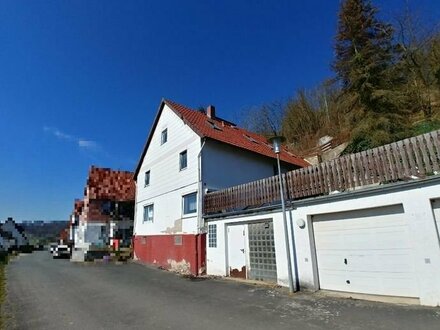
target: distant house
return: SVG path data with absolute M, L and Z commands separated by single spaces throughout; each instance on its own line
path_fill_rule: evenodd
M 0 242 L 7 250 L 15 249 L 19 250 L 25 248 L 29 246 L 29 241 L 25 234 L 24 229 L 13 220 L 13 218 L 8 218 L 5 223 L 0 225 L 0 234 L 2 238 Z
M 82 201 L 76 200 L 73 212 L 71 218 L 71 224 L 70 237 L 74 242 L 74 250 L 75 258 L 81 259 L 81 255 L 92 249 L 97 249 L 106 247 L 112 244 L 116 239 L 120 242 L 120 246 L 130 246 L 133 229 L 135 187 L 133 179 L 133 173 L 129 172 L 96 167 L 92 166 L 89 172 L 86 186 L 84 192 L 84 198 Z
M 12 250 L 15 246 L 16 242 L 14 238 L 10 232 L 4 231 L 1 229 L 1 225 L 0 228 L 0 251 L 8 251 Z
M 82 215 L 82 210 L 84 206 L 84 201 L 79 199 L 75 199 L 74 204 L 74 208 L 72 213 L 70 217 L 70 221 L 69 240 L 72 244 L 73 243 L 78 241 L 78 229 L 80 218 L 81 213 Z
M 238 127 L 231 122 L 218 117 L 212 105 L 203 111 L 197 111 L 168 100 L 163 100 L 160 105 L 135 172 L 136 188 L 136 198 L 134 238 L 134 257 L 140 261 L 179 271 L 199 274 L 205 271 L 206 228 L 202 216 L 202 207 L 203 195 L 207 192 L 271 176 L 277 173 L 275 155 L 271 146 L 264 137 Z M 291 170 L 309 165 L 306 161 L 283 149 L 281 155 L 282 171 Z

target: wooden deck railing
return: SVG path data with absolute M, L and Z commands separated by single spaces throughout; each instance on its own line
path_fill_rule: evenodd
M 380 183 L 384 183 L 421 178 L 435 174 L 440 174 L 440 130 L 438 130 L 358 153 L 340 157 L 330 161 L 288 172 L 282 176 L 285 184 L 285 197 L 290 200 L 328 194 L 334 191 L 345 191 L 357 187 Z M 280 203 L 280 196 L 278 176 L 268 178 L 236 186 L 206 194 L 204 198 L 204 214 L 212 214 Z

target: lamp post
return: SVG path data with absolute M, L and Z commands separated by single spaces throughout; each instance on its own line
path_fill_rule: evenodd
M 285 138 L 281 136 L 273 136 L 270 140 L 273 146 L 273 150 L 276 154 L 278 170 L 279 181 L 281 201 L 282 208 L 284 229 L 286 250 L 288 265 L 288 271 L 289 289 L 290 293 L 294 293 L 294 285 L 293 280 L 291 259 L 289 238 L 287 220 L 285 205 L 284 196 L 284 190 L 280 162 L 281 143 L 285 141 Z

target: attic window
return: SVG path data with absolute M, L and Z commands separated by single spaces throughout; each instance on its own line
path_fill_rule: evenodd
M 208 120 L 207 121 L 207 122 L 211 127 L 212 128 L 216 130 L 223 131 L 221 130 L 223 129 L 218 126 L 217 125 L 214 121 Z
M 246 134 L 244 134 L 242 135 L 250 141 L 254 143 L 257 143 L 258 145 L 258 141 L 257 141 L 253 138 L 250 136 Z

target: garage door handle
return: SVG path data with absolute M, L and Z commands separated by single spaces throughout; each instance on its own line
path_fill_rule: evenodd
M 344 258 L 344 264 L 348 265 L 346 264 L 348 263 L 346 258 Z

